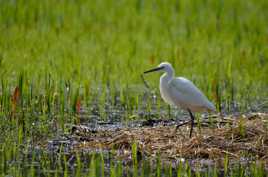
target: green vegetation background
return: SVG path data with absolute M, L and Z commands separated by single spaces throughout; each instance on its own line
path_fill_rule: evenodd
M 118 89 L 120 93 L 133 86 L 143 84 L 139 75 L 146 69 L 156 66 L 162 61 L 168 61 L 172 63 L 176 71 L 176 75 L 182 75 L 192 80 L 215 102 L 219 102 L 219 99 L 244 101 L 262 99 L 267 97 L 268 69 L 268 2 L 264 0 L 257 1 L 253 0 L 244 1 L 240 0 L 201 0 L 164 1 L 156 0 L 152 1 L 132 0 L 127 1 L 119 0 L 88 1 L 80 0 L 48 0 L 44 1 L 28 0 L 9 0 L 0 2 L 0 73 L 2 89 L 10 94 L 19 83 L 19 78 L 23 75 L 24 88 L 20 89 L 28 93 L 30 89 L 32 95 L 46 94 L 49 86 L 51 94 L 59 92 L 64 83 L 68 82 L 74 90 L 79 89 L 79 95 L 92 95 L 94 89 L 106 87 L 108 82 L 113 93 Z M 159 74 L 154 74 L 146 78 L 153 87 L 157 87 Z M 134 87 L 137 92 L 133 93 L 134 97 L 145 91 L 139 87 Z M 73 91 L 72 96 L 77 92 Z

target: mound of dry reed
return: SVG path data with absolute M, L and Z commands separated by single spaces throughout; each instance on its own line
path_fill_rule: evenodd
M 197 127 L 195 127 L 195 132 L 193 137 L 189 139 L 189 129 L 188 125 L 181 126 L 174 135 L 174 126 L 161 126 L 149 127 L 127 128 L 110 131 L 105 130 L 92 132 L 84 126 L 74 126 L 73 136 L 77 138 L 78 144 L 76 148 L 105 149 L 109 149 L 120 150 L 120 152 L 131 152 L 131 145 L 135 142 L 137 145 L 139 152 L 149 157 L 154 157 L 158 154 L 160 154 L 161 158 L 166 160 L 182 158 L 191 159 L 199 158 L 206 159 L 219 159 L 228 155 L 228 157 L 235 160 L 244 157 L 250 158 L 256 160 L 262 160 L 268 164 L 268 114 L 262 113 L 251 113 L 253 114 L 234 116 L 229 116 L 223 117 L 219 116 L 212 118 L 213 122 L 204 122 Z

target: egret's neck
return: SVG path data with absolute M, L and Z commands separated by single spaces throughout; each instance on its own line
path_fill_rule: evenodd
M 174 72 L 173 68 L 167 68 L 165 74 L 163 75 L 167 80 L 171 80 L 174 76 Z
M 174 75 L 174 74 L 170 72 L 166 72 L 161 76 L 161 80 L 164 82 L 168 82 L 173 79 Z

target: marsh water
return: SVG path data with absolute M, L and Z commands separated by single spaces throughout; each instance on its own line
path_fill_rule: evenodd
M 224 161 L 224 157 L 220 159 L 199 158 L 193 159 L 189 159 L 182 157 L 178 157 L 167 162 L 162 162 L 157 156 L 152 157 L 137 150 L 136 160 L 133 159 L 132 147 L 127 148 L 128 153 L 124 152 L 124 149 L 108 149 L 84 147 L 76 148 L 84 141 L 99 142 L 98 135 L 99 132 L 116 132 L 125 128 L 136 128 L 166 126 L 172 130 L 176 125 L 189 119 L 188 114 L 175 107 L 170 107 L 163 103 L 159 104 L 157 100 L 162 99 L 153 92 L 147 92 L 138 100 L 142 100 L 136 106 L 128 107 L 121 102 L 118 95 L 113 97 L 107 93 L 104 106 L 101 106 L 97 97 L 89 104 L 80 108 L 79 112 L 72 115 L 76 121 L 64 124 L 64 127 L 60 127 L 52 118 L 48 123 L 51 129 L 50 136 L 46 138 L 35 136 L 31 139 L 24 139 L 24 143 L 16 150 L 10 150 L 10 157 L 5 157 L 6 155 L 2 154 L 3 161 L 5 158 L 10 159 L 4 163 L 3 170 L 8 169 L 10 165 L 20 169 L 22 176 L 29 174 L 36 176 L 64 176 L 91 175 L 96 176 L 118 174 L 124 176 L 126 175 L 135 176 L 159 175 L 164 176 L 177 176 L 178 170 L 183 174 L 188 174 L 213 175 L 224 176 L 224 166 L 219 165 L 218 161 Z M 222 115 L 236 115 L 245 114 L 253 112 L 268 112 L 268 105 L 267 100 L 253 102 L 242 108 L 238 102 L 233 102 L 227 106 L 224 104 L 221 105 L 221 111 Z M 251 173 L 250 168 L 258 163 L 252 159 L 242 158 L 237 161 L 230 161 L 227 167 L 240 174 L 242 169 L 243 174 Z M 87 135 L 79 138 L 75 133 L 77 128 L 83 129 L 81 133 L 88 133 L 91 139 L 86 139 Z M 198 119 L 202 122 L 208 120 L 209 114 L 197 114 Z M 148 102 L 150 102 L 150 108 L 148 108 Z

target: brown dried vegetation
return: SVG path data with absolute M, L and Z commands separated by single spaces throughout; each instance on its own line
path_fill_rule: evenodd
M 138 151 L 147 156 L 148 157 L 155 157 L 159 153 L 162 160 L 167 160 L 184 158 L 189 159 L 195 159 L 199 158 L 204 159 L 211 159 L 215 160 L 220 159 L 228 155 L 229 159 L 238 160 L 244 157 L 254 160 L 261 160 L 268 164 L 268 114 L 258 113 L 245 115 L 224 117 L 219 116 L 212 119 L 216 122 L 213 127 L 209 126 L 209 123 L 202 123 L 201 129 L 195 128 L 194 136 L 191 139 L 188 137 L 189 129 L 187 125 L 180 127 L 176 134 L 173 133 L 175 126 L 138 127 L 140 128 L 126 128 L 114 131 L 90 131 L 86 126 L 75 126 L 73 129 L 73 134 L 79 142 L 76 148 L 103 149 L 112 149 L 130 152 L 131 146 L 133 142 L 136 142 L 138 147 Z

